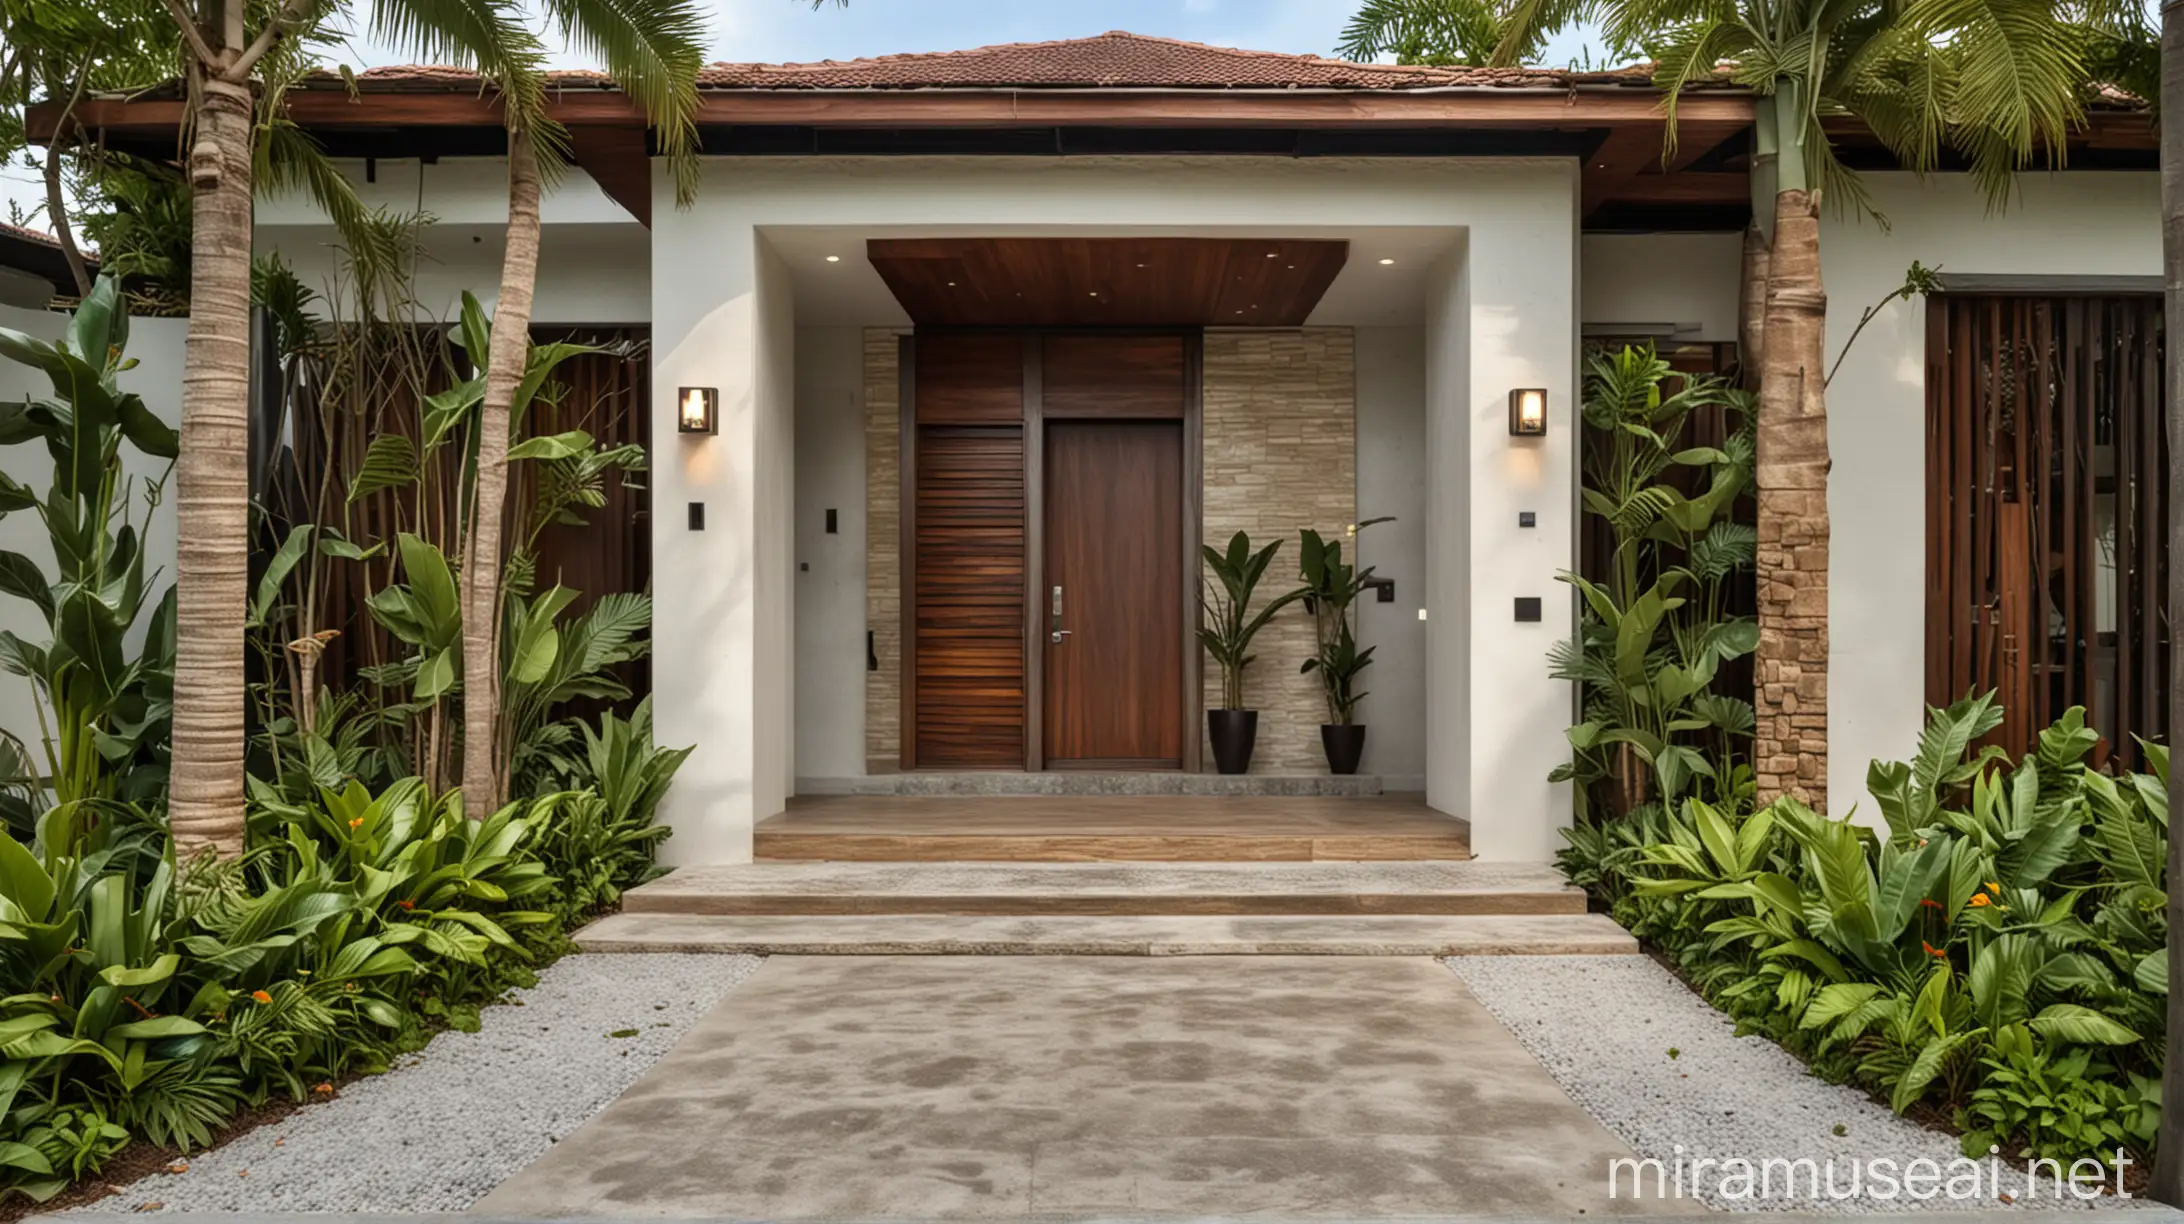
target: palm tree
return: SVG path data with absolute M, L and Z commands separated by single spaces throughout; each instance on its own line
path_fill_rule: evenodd
M 1758 503 L 1760 624 L 1755 760 L 1761 801 L 1787 793 L 1824 806 L 1827 753 L 1802 747 L 1825 737 L 1827 684 L 1828 470 L 1824 334 L 1826 300 L 1820 274 L 1818 206 L 1823 195 L 1844 211 L 1879 216 L 1859 177 L 1839 162 L 1822 127 L 1827 118 L 1852 118 L 1871 130 L 1908 170 L 1935 170 L 1945 144 L 1962 156 L 1994 207 L 2008 203 L 2016 174 L 2041 154 L 2060 165 L 2068 132 L 2082 120 L 2090 32 L 2047 0 L 1512 0 L 1494 60 L 1511 64 L 1543 33 L 1581 21 L 1598 21 L 1609 46 L 1650 50 L 1673 149 L 1677 100 L 1688 85 L 1724 76 L 1756 95 L 1752 182 L 1755 221 L 1766 244 L 1764 313 L 1759 325 Z
M 252 80 L 275 50 L 316 28 L 330 10 L 329 0 L 278 0 L 254 33 L 248 27 L 254 8 L 245 0 L 198 0 L 195 12 L 181 0 L 163 0 L 181 37 L 188 97 L 186 170 L 192 194 L 190 320 L 186 339 L 180 457 L 177 462 L 177 635 L 169 821 L 178 853 L 187 856 L 209 847 L 226 856 L 242 850 L 245 735 L 245 621 L 249 565 L 248 432 L 250 300 L 254 183 L 266 151 L 257 138 L 264 128 L 256 106 L 277 110 L 277 92 L 253 98 Z
M 539 202 L 543 180 L 559 171 L 567 157 L 566 135 L 547 112 L 543 48 L 512 0 L 374 0 L 373 23 L 382 34 L 430 60 L 474 66 L 500 93 L 509 149 L 509 214 L 502 275 L 494 312 L 476 454 L 476 484 L 462 574 L 464 733 L 463 789 L 468 812 L 482 818 L 501 802 L 507 768 L 498 746 L 503 524 L 511 409 L 526 366 L 540 233 Z M 703 62 L 704 19 L 691 0 L 543 0 L 544 12 L 570 46 L 590 57 L 643 109 L 676 173 L 678 202 L 687 202 L 695 188 L 697 73 Z

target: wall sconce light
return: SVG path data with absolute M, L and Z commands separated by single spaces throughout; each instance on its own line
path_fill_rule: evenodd
M 1547 431 L 1547 392 L 1543 389 L 1516 389 L 1509 392 L 1509 431 L 1512 436 L 1544 436 Z
M 718 389 L 710 387 L 681 387 L 679 391 L 679 432 L 686 434 L 715 434 L 717 429 Z

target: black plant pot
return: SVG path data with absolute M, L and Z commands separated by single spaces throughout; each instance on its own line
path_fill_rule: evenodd
M 1209 736 L 1218 772 L 1225 775 L 1240 775 L 1248 772 L 1255 746 L 1258 712 L 1254 710 L 1215 709 L 1207 712 Z
M 1358 769 L 1365 741 L 1366 727 L 1361 724 L 1322 724 L 1321 729 L 1323 747 L 1331 773 L 1338 775 L 1354 775 Z

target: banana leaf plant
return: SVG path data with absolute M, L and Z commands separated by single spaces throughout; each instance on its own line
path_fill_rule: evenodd
M 1244 710 L 1243 676 L 1246 668 L 1256 659 L 1250 652 L 1252 641 L 1280 610 L 1304 596 L 1301 589 L 1278 594 L 1255 613 L 1250 609 L 1257 587 L 1284 542 L 1278 539 L 1254 552 L 1247 532 L 1237 531 L 1224 551 L 1202 544 L 1202 557 L 1207 576 L 1202 582 L 1199 641 L 1222 672 L 1223 709 Z
M 134 364 L 125 355 L 129 323 L 117 280 L 103 276 L 77 309 L 64 339 L 53 343 L 0 327 L 0 356 L 43 372 L 52 386 L 53 397 L 0 405 L 0 447 L 42 442 L 53 463 L 53 481 L 44 499 L 13 478 L 0 474 L 0 514 L 36 512 L 45 530 L 53 567 L 20 552 L 0 551 L 0 591 L 31 604 L 48 628 L 43 642 L 0 631 L 0 667 L 31 681 L 39 701 L 49 786 L 56 803 L 155 802 L 164 793 L 172 682 L 175 617 L 172 590 L 154 600 L 155 575 L 146 575 L 144 538 L 166 477 L 139 482 L 124 471 L 124 447 L 153 459 L 171 461 L 178 453 L 178 436 L 134 394 L 120 390 L 116 377 Z M 128 637 L 141 626 L 145 636 L 132 659 Z M 132 503 L 141 501 L 142 521 L 132 520 Z

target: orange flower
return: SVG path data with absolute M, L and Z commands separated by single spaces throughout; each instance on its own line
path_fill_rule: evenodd
M 1969 900 L 1969 905 L 1976 907 L 1985 907 L 1992 904 L 1991 897 L 1985 893 L 1975 893 Z
M 1930 944 L 1922 941 L 1922 947 L 1926 953 L 1938 959 L 1946 959 L 1947 955 L 1946 951 L 1941 949 L 1936 948 Z
M 1944 908 L 1940 903 L 1930 898 L 1921 900 L 1920 905 L 1923 907 L 1939 910 Z
M 252 991 L 251 996 L 256 1002 L 262 1004 L 270 1003 L 272 1000 L 270 993 L 262 989 Z
M 364 818 L 359 817 L 353 819 L 348 822 L 350 828 L 353 829 L 359 828 L 364 822 Z
M 1998 897 L 2002 887 L 1996 882 L 1988 881 L 1985 886 L 1988 892 Z
M 406 911 L 414 910 L 415 906 L 414 901 L 406 899 L 397 900 L 398 907 Z

